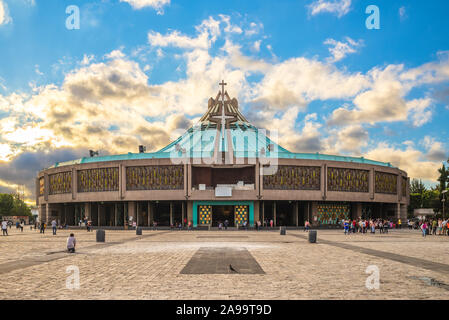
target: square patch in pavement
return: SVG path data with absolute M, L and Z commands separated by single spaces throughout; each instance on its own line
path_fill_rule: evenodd
M 182 274 L 263 274 L 265 273 L 258 263 L 246 248 L 242 247 L 234 248 L 236 247 L 201 247 L 194 255 L 180 272 Z

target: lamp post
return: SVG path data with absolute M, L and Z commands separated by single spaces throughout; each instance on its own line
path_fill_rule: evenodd
M 445 217 L 445 192 L 446 194 L 448 190 L 443 190 L 442 192 L 443 196 L 442 200 L 441 200 L 443 204 L 443 221 Z

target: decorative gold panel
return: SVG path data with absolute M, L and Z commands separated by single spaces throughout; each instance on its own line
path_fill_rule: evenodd
M 101 168 L 81 170 L 78 171 L 78 192 L 94 192 L 115 191 L 119 191 L 119 171 L 118 167 L 114 167 L 110 168 Z
M 45 181 L 44 177 L 40 177 L 42 178 L 39 178 L 39 196 L 43 196 L 45 191 Z
M 72 171 L 66 171 L 68 172 L 63 172 L 49 175 L 49 193 L 50 195 L 61 194 L 71 193 L 72 191 Z
M 321 167 L 303 166 L 292 166 L 280 165 L 276 173 L 272 175 L 264 175 L 263 177 L 264 189 L 281 190 L 320 190 L 320 179 Z
M 375 172 L 375 192 L 378 193 L 393 194 L 397 194 L 397 175 L 381 172 Z
M 352 169 L 346 168 L 335 168 L 329 167 L 327 170 L 327 190 L 330 191 L 357 192 L 369 192 L 369 171 L 367 170 Z
M 407 183 L 408 185 L 407 181 L 407 178 L 402 177 L 402 196 L 405 197 L 406 197 Z
M 127 190 L 182 190 L 184 187 L 184 175 L 183 166 L 175 165 L 169 165 L 165 166 L 144 166 L 126 167 L 126 186 Z

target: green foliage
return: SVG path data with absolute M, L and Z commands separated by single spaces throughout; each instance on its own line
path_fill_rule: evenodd
M 439 189 L 441 191 L 445 190 L 449 181 L 449 168 L 446 168 L 444 164 L 443 164 L 441 168 L 437 169 L 440 174 L 439 178 L 437 180 L 440 182 Z
M 421 194 L 427 190 L 425 186 L 422 182 L 423 181 L 413 178 L 410 184 L 410 193 L 413 194 Z
M 10 194 L 0 194 L 0 216 L 31 216 L 31 209 L 27 206 L 25 202 L 18 197 Z

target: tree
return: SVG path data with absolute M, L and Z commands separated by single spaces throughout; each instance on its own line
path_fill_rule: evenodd
M 0 216 L 7 216 L 12 215 L 12 211 L 14 207 L 14 199 L 12 195 L 6 194 L 0 194 Z
M 423 183 L 421 182 L 423 181 L 413 178 L 410 185 L 410 193 L 413 194 L 423 194 L 427 189 Z
M 0 216 L 31 216 L 31 210 L 26 203 L 22 200 L 16 195 L 16 196 L 9 194 L 0 194 Z
M 444 164 L 443 164 L 441 168 L 437 169 L 440 174 L 439 178 L 436 180 L 438 180 L 440 184 L 439 187 L 439 191 L 441 192 L 446 189 L 447 184 L 449 176 L 449 167 L 447 170 L 446 168 Z

